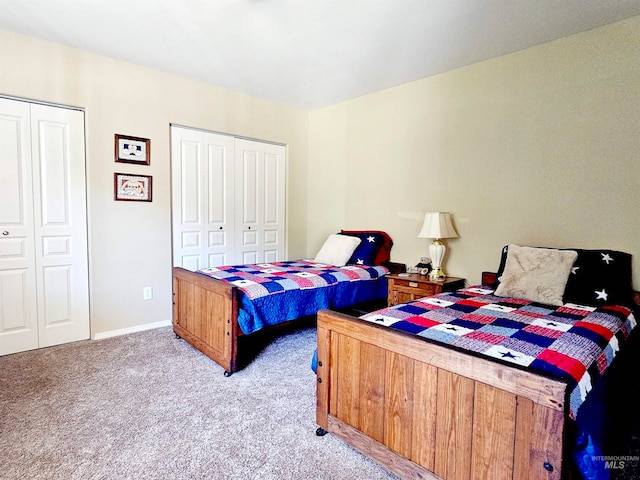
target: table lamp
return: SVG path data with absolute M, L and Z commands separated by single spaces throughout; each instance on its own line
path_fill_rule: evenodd
M 445 238 L 457 238 L 459 236 L 452 224 L 450 213 L 446 212 L 431 212 L 425 214 L 424 224 L 417 238 L 430 238 L 434 240 L 429 247 L 429 252 L 432 263 L 432 270 L 429 275 L 430 280 L 444 280 L 446 276 L 442 268 L 442 263 L 446 250 L 444 243 L 441 240 Z

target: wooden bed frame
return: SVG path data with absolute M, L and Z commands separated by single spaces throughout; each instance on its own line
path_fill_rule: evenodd
M 319 435 L 330 432 L 404 479 L 493 479 L 528 479 L 533 480 L 571 478 L 571 471 L 563 458 L 566 430 L 565 383 L 539 375 L 424 341 L 418 337 L 325 309 L 318 314 L 317 422 Z M 640 295 L 636 292 L 633 299 L 638 302 Z
M 226 377 L 238 370 L 238 337 L 242 334 L 238 322 L 238 311 L 237 288 L 227 283 L 178 267 L 173 267 L 173 330 L 175 334 L 185 340 L 224 368 Z
M 180 337 L 223 367 L 225 376 L 229 376 L 242 367 L 239 357 L 239 345 L 241 337 L 255 337 L 256 334 L 244 335 L 238 324 L 238 288 L 222 281 L 178 267 L 173 267 L 173 329 L 176 336 Z M 393 272 L 404 271 L 405 264 L 391 262 L 385 265 Z M 295 320 L 267 328 L 273 330 L 290 327 Z M 381 308 L 378 303 L 375 308 L 369 309 Z

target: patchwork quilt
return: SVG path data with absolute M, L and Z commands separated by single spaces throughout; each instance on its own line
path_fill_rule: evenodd
M 317 313 L 321 309 L 346 307 L 357 303 L 386 297 L 387 291 L 386 275 L 390 271 L 384 266 L 349 265 L 342 267 L 338 267 L 306 260 L 298 260 L 271 263 L 213 267 L 198 272 L 236 286 L 239 290 L 239 309 L 238 322 L 242 331 L 247 335 L 267 326 Z
M 569 414 L 575 420 L 579 408 L 593 384 L 606 370 L 619 350 L 619 346 L 637 324 L 632 311 L 627 307 L 612 305 L 598 307 L 567 303 L 559 307 L 542 304 L 520 299 L 494 296 L 494 290 L 480 285 L 452 292 L 445 293 L 380 310 L 363 316 L 364 320 L 413 334 L 481 356 L 562 379 L 568 383 Z
M 334 285 L 340 282 L 350 282 L 375 279 L 389 273 L 387 268 L 380 266 L 372 266 L 350 265 L 340 267 L 303 260 L 257 264 L 214 267 L 201 270 L 201 273 L 237 286 L 251 299 L 289 290 L 319 288 Z

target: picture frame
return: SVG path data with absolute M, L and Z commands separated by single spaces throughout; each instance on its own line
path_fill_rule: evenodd
M 150 165 L 150 139 L 143 138 L 118 134 L 115 134 L 115 162 L 136 164 L 143 165 Z
M 114 173 L 114 200 L 119 201 L 135 201 L 152 202 L 152 176 L 120 173 Z

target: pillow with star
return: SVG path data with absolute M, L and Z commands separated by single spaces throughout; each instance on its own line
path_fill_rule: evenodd
M 563 302 L 591 306 L 616 305 L 633 305 L 632 298 L 633 294 L 632 285 L 632 256 L 628 253 L 612 250 L 570 249 L 577 252 L 578 256 L 571 270 L 563 296 Z M 496 287 L 499 285 L 505 268 L 508 246 L 504 246 L 502 250 L 500 265 L 498 269 Z
M 590 306 L 617 305 L 632 305 L 632 256 L 627 253 L 611 250 L 584 250 L 576 249 L 578 256 L 569 276 L 563 299 L 567 303 L 573 303 Z
M 350 264 L 365 265 L 370 266 L 377 265 L 377 256 L 386 241 L 386 237 L 388 237 L 384 232 L 374 231 L 343 231 L 339 234 L 348 236 L 360 238 L 361 242 L 356 248 L 351 257 L 347 263 Z

